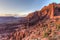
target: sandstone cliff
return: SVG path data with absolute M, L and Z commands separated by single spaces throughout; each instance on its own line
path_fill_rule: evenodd
M 31 13 L 26 17 L 14 18 L 16 17 L 0 17 L 2 20 L 3 21 L 5 22 L 0 22 L 0 40 L 60 40 L 60 18 L 59 17 L 54 19 L 53 17 L 52 17 L 53 16 L 49 14 L 51 13 L 52 15 L 53 13 L 49 8 L 51 7 L 46 7 L 50 10 L 46 11 L 45 12 L 46 8 L 45 6 L 42 10 L 36 11 L 32 13 Z M 51 17 L 53 18 L 52 20 L 50 17 Z M 50 11 L 49 12 L 49 13 L 46 12 Z M 50 3 L 50 5 L 51 5 L 51 4 Z M 52 3 L 52 5 L 53 5 L 53 4 Z M 43 10 L 44 10 L 44 11 L 43 12 Z

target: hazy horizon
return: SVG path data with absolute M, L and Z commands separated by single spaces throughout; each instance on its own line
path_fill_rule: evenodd
M 33 11 L 39 10 L 45 6 L 51 3 L 55 2 L 56 3 L 60 3 L 60 0 L 0 0 L 0 16 L 5 16 L 9 15 L 10 17 L 10 15 L 15 16 L 25 16 L 29 14 L 31 12 L 35 12 Z

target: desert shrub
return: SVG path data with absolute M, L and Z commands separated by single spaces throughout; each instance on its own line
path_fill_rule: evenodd
M 48 24 L 43 24 L 43 29 L 44 31 L 48 28 Z
M 52 30 L 50 29 L 48 29 L 48 33 L 51 34 Z
M 43 27 L 43 31 L 46 31 L 46 27 Z
M 43 36 L 44 38 L 49 36 L 50 35 L 46 32 L 44 32 Z
M 50 22 L 50 26 L 54 26 L 53 27 L 55 26 L 54 22 Z
M 57 30 L 60 30 L 60 25 L 57 25 Z

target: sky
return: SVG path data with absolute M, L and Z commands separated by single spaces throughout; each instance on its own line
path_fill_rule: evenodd
M 12 15 L 18 16 L 16 15 L 20 16 L 24 16 L 27 15 L 31 12 L 33 12 L 37 10 L 39 10 L 45 6 L 51 3 L 55 2 L 56 3 L 60 3 L 60 0 L 0 0 L 0 17 L 1 15 L 1 14 Z

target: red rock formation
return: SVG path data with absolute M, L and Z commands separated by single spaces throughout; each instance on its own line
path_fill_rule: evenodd
M 16 21 L 14 20 L 14 22 L 11 22 L 11 21 L 7 22 L 5 24 L 3 23 L 3 24 L 0 24 L 0 40 L 60 40 L 60 19 L 59 20 L 60 16 L 59 15 L 60 15 L 59 13 L 60 13 L 60 4 L 53 3 L 48 5 L 48 6 L 43 7 L 41 10 L 38 11 L 35 11 L 35 12 L 31 13 L 27 17 L 24 17 L 24 18 L 18 18 L 19 20 L 18 21 L 17 20 Z M 58 14 L 57 13 L 58 13 Z M 59 14 L 59 15 L 58 14 Z M 59 17 L 58 16 L 59 16 Z M 3 19 L 4 19 L 4 18 Z M 14 18 L 13 18 L 14 19 Z

